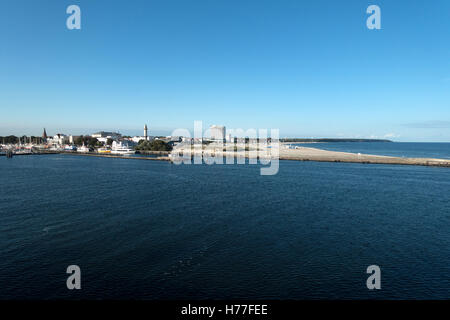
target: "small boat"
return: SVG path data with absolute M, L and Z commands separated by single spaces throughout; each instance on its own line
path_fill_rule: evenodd
M 77 151 L 77 147 L 73 145 L 65 145 L 64 150 L 65 151 Z
M 97 152 L 101 154 L 111 154 L 111 149 L 110 149 L 106 147 L 102 147 L 98 149 Z
M 77 147 L 77 152 L 84 153 L 89 153 L 91 151 L 89 147 L 87 147 L 84 145 L 82 146 L 78 148 Z
M 32 151 L 28 149 L 23 148 L 21 147 L 22 148 L 17 148 L 14 150 L 14 154 L 23 155 L 32 154 Z

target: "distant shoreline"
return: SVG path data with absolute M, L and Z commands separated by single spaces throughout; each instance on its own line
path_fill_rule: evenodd
M 383 139 L 354 139 L 348 138 L 349 139 L 342 138 L 344 139 L 336 138 L 320 138 L 316 139 L 312 138 L 309 139 L 305 138 L 284 138 L 279 140 L 282 143 L 313 143 L 334 142 L 392 142 L 394 141 Z

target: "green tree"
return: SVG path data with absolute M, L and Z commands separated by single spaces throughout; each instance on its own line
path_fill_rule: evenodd
M 169 144 L 161 140 L 157 140 L 149 141 L 141 140 L 137 146 L 135 148 L 136 150 L 141 151 L 171 151 L 173 147 Z
M 0 137 L 0 143 L 10 144 L 14 144 L 18 143 L 19 139 L 15 136 L 11 136 L 13 135 L 10 136 Z
M 74 142 L 75 145 L 79 146 L 83 145 L 84 139 L 84 137 L 82 136 L 77 136 L 79 137 L 75 137 Z

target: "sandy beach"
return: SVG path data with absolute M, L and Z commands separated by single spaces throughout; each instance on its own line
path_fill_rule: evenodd
M 246 145 L 246 150 L 233 151 L 223 151 L 222 145 L 211 144 L 203 148 L 203 151 L 198 150 L 197 152 L 193 151 L 191 155 L 197 155 L 201 152 L 204 156 L 211 156 L 222 155 L 223 157 L 246 158 L 254 159 L 257 158 L 278 158 L 282 160 L 313 161 L 328 162 L 345 162 L 354 163 L 377 164 L 421 165 L 424 166 L 433 166 L 450 167 L 450 160 L 430 158 L 409 158 L 384 156 L 342 152 L 324 150 L 310 147 L 298 147 L 294 149 L 287 148 L 288 143 L 279 143 L 278 156 L 276 150 L 271 148 L 260 145 Z M 178 153 L 182 154 L 186 151 L 186 147 L 179 147 L 174 149 L 174 153 Z
M 333 162 L 373 163 L 384 164 L 424 165 L 427 166 L 443 166 L 450 167 L 450 160 L 429 158 L 408 158 L 384 156 L 351 153 L 330 151 L 315 148 L 303 147 L 299 147 L 296 149 L 289 149 L 281 146 L 280 151 L 280 159 L 285 160 L 320 161 Z

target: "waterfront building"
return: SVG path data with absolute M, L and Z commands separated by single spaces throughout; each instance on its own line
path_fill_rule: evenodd
M 220 141 L 224 141 L 224 140 L 226 136 L 226 130 L 225 126 L 212 125 L 211 127 L 210 125 L 210 138 L 213 140 Z
M 107 137 L 100 137 L 95 139 L 99 140 L 98 141 L 104 144 L 106 144 L 108 139 L 111 139 Z
M 69 137 L 64 134 L 61 134 L 59 133 L 55 135 L 54 134 L 53 138 L 48 139 L 48 141 L 52 144 L 61 146 L 65 144 L 69 143 Z
M 135 136 L 131 138 L 131 142 L 132 141 L 136 143 L 139 143 L 141 140 L 145 140 L 144 137 L 140 136 Z
M 91 135 L 93 138 L 97 138 L 100 141 L 99 139 L 111 139 L 116 140 L 121 138 L 123 136 L 120 134 L 121 133 L 100 131 Z

